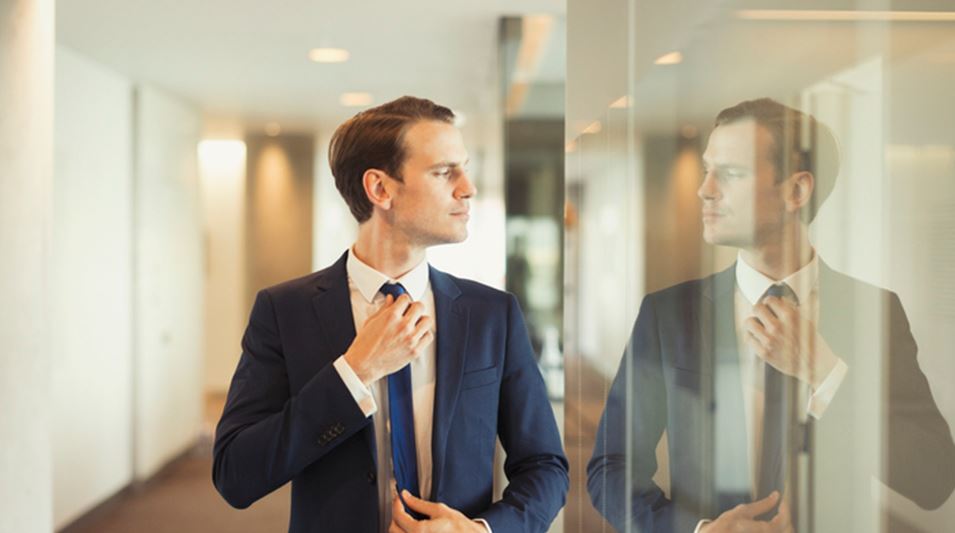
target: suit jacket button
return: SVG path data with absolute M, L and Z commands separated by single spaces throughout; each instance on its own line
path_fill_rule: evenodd
M 368 472 L 367 477 L 369 484 L 375 484 L 377 479 L 376 474 L 375 472 Z

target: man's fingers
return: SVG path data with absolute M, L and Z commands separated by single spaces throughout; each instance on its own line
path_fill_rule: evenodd
M 410 297 L 406 292 L 395 298 L 392 304 L 388 307 L 395 317 L 402 317 L 410 305 L 413 303 Z
M 762 343 L 766 344 L 769 339 L 769 335 L 764 326 L 756 317 L 749 317 L 744 322 L 744 329 Z
M 408 507 L 417 512 L 432 518 L 439 516 L 442 512 L 442 507 L 439 503 L 430 502 L 414 496 L 406 490 L 402 490 L 401 495 Z
M 395 521 L 392 521 L 389 527 L 388 532 L 389 533 L 408 533 L 403 529 L 399 526 L 397 524 Z
M 772 510 L 779 498 L 779 494 L 778 491 L 774 491 L 769 495 L 762 499 L 749 504 L 744 504 L 740 506 L 739 511 L 742 516 L 748 518 L 754 518 L 767 512 Z
M 412 335 L 412 340 L 414 346 L 420 343 L 424 336 L 432 330 L 433 319 L 426 315 L 420 318 L 415 326 L 414 332 Z
M 780 504 L 777 515 L 769 522 L 773 530 L 782 533 L 788 533 L 791 529 L 791 519 L 789 509 L 789 507 L 785 501 Z
M 774 315 L 780 319 L 788 319 L 793 317 L 798 313 L 797 308 L 791 301 L 784 299 L 775 297 L 771 297 L 764 300 L 765 305 L 771 310 Z
M 423 317 L 426 316 L 424 306 L 419 302 L 413 302 L 407 309 L 403 318 L 402 326 L 406 328 L 412 330 Z
M 781 324 L 779 320 L 765 304 L 758 304 L 753 307 L 754 314 L 767 332 L 771 335 L 775 334 L 779 329 Z
M 393 524 L 396 524 L 402 531 L 410 533 L 414 531 L 417 521 L 407 513 L 402 503 L 400 498 L 396 496 L 393 501 L 393 508 L 392 512 L 393 518 Z

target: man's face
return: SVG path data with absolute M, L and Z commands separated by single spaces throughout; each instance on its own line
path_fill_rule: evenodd
M 461 242 L 467 237 L 467 223 L 469 219 L 469 199 L 477 192 L 465 169 L 468 157 L 460 131 L 453 125 L 438 121 L 425 120 L 413 124 L 404 135 L 405 159 L 400 171 L 404 182 L 393 181 L 392 208 L 387 214 L 394 226 L 405 234 L 411 242 L 424 246 Z
M 776 183 L 775 166 L 771 158 L 773 141 L 770 133 L 750 118 L 718 126 L 711 135 L 703 156 L 704 176 L 697 195 L 702 199 L 702 213 L 704 228 L 704 239 L 711 244 L 747 248 L 765 244 L 779 238 L 785 212 L 782 187 Z

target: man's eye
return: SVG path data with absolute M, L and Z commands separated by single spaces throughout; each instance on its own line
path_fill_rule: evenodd
M 448 177 L 450 176 L 452 172 L 450 168 L 445 168 L 435 172 L 436 176 Z

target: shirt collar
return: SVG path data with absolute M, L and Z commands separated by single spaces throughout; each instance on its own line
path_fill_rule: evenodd
M 397 279 L 392 279 L 363 262 L 356 256 L 352 246 L 349 251 L 346 263 L 346 271 L 348 276 L 358 289 L 362 296 L 367 302 L 372 303 L 384 283 L 401 283 L 414 302 L 422 299 L 427 289 L 429 280 L 429 271 L 427 261 L 422 261 L 409 272 Z
M 736 269 L 736 279 L 737 285 L 745 298 L 752 304 L 756 303 L 769 287 L 777 282 L 764 275 L 748 264 L 740 253 L 738 257 Z M 813 249 L 813 255 L 811 261 L 797 271 L 780 281 L 786 283 L 795 293 L 800 302 L 808 302 L 812 291 L 816 288 L 818 281 L 819 263 L 818 256 Z

